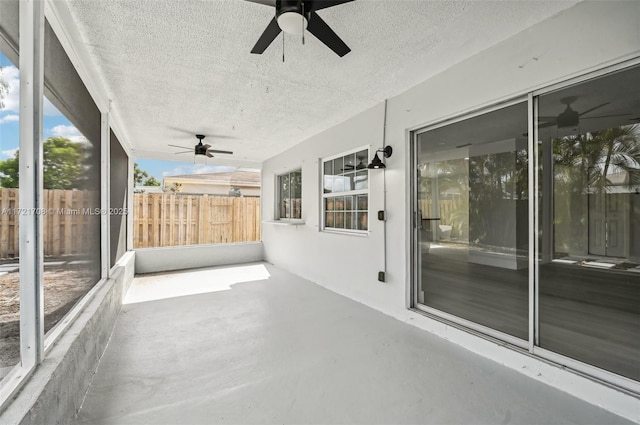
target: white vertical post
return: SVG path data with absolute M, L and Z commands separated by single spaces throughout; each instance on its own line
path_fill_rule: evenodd
M 134 217 L 133 213 L 134 176 L 134 168 L 135 160 L 130 155 L 128 158 L 127 195 L 127 202 L 126 206 L 127 210 L 126 221 L 126 228 L 127 242 L 126 246 L 128 251 L 133 250 L 134 246 Z
M 22 366 L 29 368 L 40 362 L 44 351 L 44 310 L 42 280 L 43 276 L 42 213 L 43 209 L 42 188 L 43 163 L 42 152 L 42 129 L 44 50 L 44 2 L 40 0 L 21 0 L 19 16 L 20 34 L 19 40 L 20 48 L 20 114 L 19 205 L 21 213 L 19 218 L 20 232 L 20 330 Z
M 536 173 L 536 148 L 535 122 L 534 99 L 532 93 L 529 93 L 528 98 L 528 190 L 529 197 L 528 206 L 528 231 L 529 241 L 528 245 L 529 259 L 528 265 L 529 279 L 529 290 L 528 294 L 529 308 L 528 322 L 529 326 L 528 340 L 529 344 L 529 352 L 533 353 L 534 347 L 536 342 L 535 333 L 537 327 L 535 321 L 536 316 L 535 311 L 535 302 L 536 292 L 535 287 L 536 264 L 535 260 L 536 256 L 536 245 L 535 240 L 537 236 L 535 218 L 537 214 L 536 207 L 536 202 L 537 194 L 535 181 Z
M 110 138 L 109 117 L 109 113 L 101 113 L 101 141 L 100 139 L 101 153 L 101 183 L 100 187 L 101 193 L 101 278 L 107 278 L 111 267 L 110 242 L 110 177 L 109 173 L 110 157 Z

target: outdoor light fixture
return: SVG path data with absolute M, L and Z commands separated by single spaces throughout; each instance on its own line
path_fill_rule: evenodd
M 381 160 L 378 155 L 378 152 L 382 152 L 384 157 L 384 158 L 388 158 L 392 155 L 392 151 L 393 151 L 391 146 L 385 146 L 384 148 L 380 149 L 377 150 L 373 159 L 369 165 L 366 167 L 369 169 L 382 169 L 386 168 L 386 166 Z

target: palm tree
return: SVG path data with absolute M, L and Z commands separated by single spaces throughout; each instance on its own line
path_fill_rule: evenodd
M 556 177 L 568 183 L 577 183 L 584 188 L 586 183 L 587 187 L 602 192 L 610 190 L 615 183 L 611 179 L 612 175 L 622 173 L 627 174 L 626 185 L 630 187 L 640 184 L 640 129 L 638 125 L 615 127 L 604 130 L 569 136 L 553 140 L 554 152 L 554 163 L 564 171 L 560 175 L 556 172 Z
M 556 249 L 561 252 L 582 251 L 586 240 L 587 212 L 585 205 L 587 195 L 601 195 L 613 192 L 615 187 L 627 186 L 630 190 L 633 186 L 640 186 L 640 127 L 635 125 L 608 128 L 604 130 L 572 135 L 552 140 L 554 163 L 554 218 Z

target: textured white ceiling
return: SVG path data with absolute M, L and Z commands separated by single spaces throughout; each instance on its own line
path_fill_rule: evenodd
M 250 54 L 251 49 L 274 14 L 274 8 L 241 0 L 70 0 L 69 8 L 90 56 L 100 73 L 137 157 L 193 160 L 187 155 L 175 155 L 169 144 L 192 146 L 196 141 L 192 134 L 201 133 L 227 137 L 206 139 L 215 149 L 234 150 L 233 159 L 260 162 L 390 97 L 398 94 L 455 64 L 575 4 L 577 0 L 565 1 L 375 1 L 359 0 L 317 12 L 353 50 L 341 59 L 309 33 L 303 46 L 299 37 L 285 35 L 286 62 L 282 63 L 282 35 L 261 55 Z

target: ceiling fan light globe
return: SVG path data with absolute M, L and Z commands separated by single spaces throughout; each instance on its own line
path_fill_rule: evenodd
M 306 18 L 302 15 L 298 13 L 294 12 L 286 12 L 279 15 L 277 20 L 278 25 L 283 32 L 296 35 L 301 34 L 307 28 L 308 22 Z

